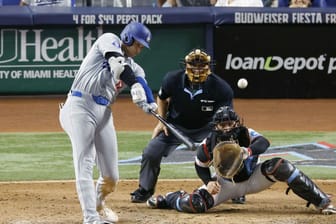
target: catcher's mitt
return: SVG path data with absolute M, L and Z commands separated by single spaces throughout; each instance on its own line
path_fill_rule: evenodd
M 234 175 L 240 170 L 243 164 L 244 151 L 241 148 L 237 143 L 230 141 L 223 141 L 221 142 L 220 142 L 214 147 L 213 152 L 213 165 L 217 174 L 218 175 L 224 177 L 224 178 L 233 179 Z

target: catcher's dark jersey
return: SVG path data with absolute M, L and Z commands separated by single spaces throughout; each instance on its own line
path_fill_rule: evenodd
M 187 129 L 196 129 L 201 128 L 208 124 L 212 119 L 212 117 L 218 108 L 225 105 L 233 108 L 233 92 L 231 87 L 225 80 L 214 74 L 209 75 L 206 81 L 202 83 L 200 88 L 194 90 L 190 88 L 190 84 L 184 70 L 178 70 L 167 73 L 164 78 L 158 96 L 160 99 L 164 100 L 170 97 L 169 107 L 168 109 L 167 120 L 175 125 L 179 125 Z
M 235 182 L 239 182 L 247 180 L 252 173 L 255 166 L 258 161 L 258 156 L 266 151 L 269 145 L 268 140 L 261 135 L 261 134 L 250 128 L 246 128 L 245 126 L 241 126 L 233 129 L 230 133 L 226 135 L 222 135 L 221 132 L 212 131 L 206 139 L 202 143 L 198 149 L 197 154 L 195 166 L 198 175 L 202 180 L 206 184 L 212 180 L 209 167 L 212 163 L 213 157 L 213 150 L 218 143 L 222 141 L 227 141 L 230 139 L 236 140 L 241 147 L 250 148 L 251 152 L 251 156 L 244 160 L 244 165 L 242 169 L 235 175 L 233 179 Z

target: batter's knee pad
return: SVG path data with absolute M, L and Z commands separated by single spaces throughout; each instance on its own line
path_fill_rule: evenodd
M 294 165 L 287 160 L 280 158 L 276 157 L 266 161 L 262 163 L 261 168 L 261 170 L 264 176 L 268 179 L 273 182 L 278 181 L 283 181 L 281 182 L 288 181 L 288 180 L 296 169 Z
M 198 189 L 193 192 L 193 193 L 189 194 L 185 192 L 181 191 L 177 194 L 171 196 L 172 198 L 169 198 L 170 195 L 167 195 L 166 200 L 171 202 L 175 203 L 170 206 L 174 208 L 177 210 L 182 212 L 193 213 L 203 213 L 205 212 L 212 207 L 213 207 L 214 201 L 212 196 L 207 190 L 203 189 Z M 176 197 L 172 200 L 169 200 L 173 198 L 173 197 Z

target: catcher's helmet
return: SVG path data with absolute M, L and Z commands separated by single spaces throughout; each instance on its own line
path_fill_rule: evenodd
M 125 45 L 130 46 L 134 43 L 134 40 L 138 41 L 140 43 L 147 48 L 149 48 L 149 43 L 151 39 L 151 33 L 149 29 L 143 24 L 138 22 L 132 22 L 125 26 L 125 27 L 121 33 L 120 36 L 122 41 Z
M 205 82 L 207 78 L 211 73 L 211 67 L 210 69 L 211 63 L 211 57 L 205 52 L 199 49 L 196 49 L 192 51 L 185 57 L 185 59 L 183 63 L 185 65 L 186 69 L 186 76 L 187 74 L 189 80 L 193 83 L 200 83 Z
M 234 111 L 231 107 L 227 106 L 222 106 L 216 111 L 213 117 L 213 119 L 212 123 L 215 125 L 219 123 L 221 123 L 227 121 L 232 121 L 237 122 L 241 119 L 239 117 Z

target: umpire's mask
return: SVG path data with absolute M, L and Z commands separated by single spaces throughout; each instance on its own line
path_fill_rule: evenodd
M 210 69 L 211 58 L 208 54 L 203 51 L 200 50 L 200 49 L 196 49 L 192 51 L 185 57 L 184 65 L 185 63 L 186 70 L 186 74 L 191 83 L 196 84 L 198 84 L 206 81 L 207 77 L 211 74 L 211 67 Z

